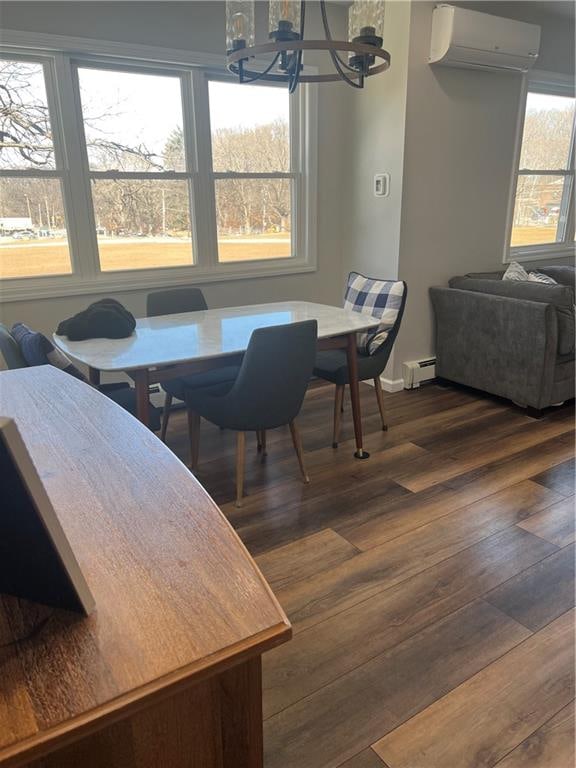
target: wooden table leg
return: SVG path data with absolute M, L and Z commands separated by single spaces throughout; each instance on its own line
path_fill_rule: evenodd
M 356 333 L 348 333 L 347 354 L 347 358 L 349 378 L 349 384 L 356 445 L 356 451 L 353 455 L 358 459 L 367 459 L 370 454 L 363 449 L 362 425 L 358 375 L 357 352 Z
M 136 413 L 137 417 L 145 426 L 149 426 L 149 374 L 147 369 L 142 369 L 131 372 L 132 377 L 135 383 L 136 399 L 137 403 L 136 408 Z
M 89 367 L 88 374 L 90 383 L 94 386 L 99 388 L 100 382 L 100 370 L 95 368 Z

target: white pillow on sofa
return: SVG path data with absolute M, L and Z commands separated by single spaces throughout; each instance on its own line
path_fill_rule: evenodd
M 543 283 L 548 284 L 556 284 L 555 280 L 547 275 L 536 271 L 529 273 L 526 270 L 522 265 L 514 261 L 510 263 L 508 268 L 502 277 L 503 280 L 516 281 L 526 281 Z

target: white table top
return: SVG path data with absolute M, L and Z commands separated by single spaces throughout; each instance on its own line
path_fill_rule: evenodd
M 67 355 L 95 369 L 103 371 L 123 371 L 161 366 L 219 357 L 245 351 L 252 331 L 260 327 L 279 325 L 313 319 L 318 320 L 318 338 L 327 338 L 377 327 L 379 320 L 369 315 L 327 305 L 297 301 L 284 302 L 207 310 L 138 319 L 135 331 L 131 337 L 119 340 L 100 339 L 72 342 L 65 337 L 54 335 L 54 343 Z

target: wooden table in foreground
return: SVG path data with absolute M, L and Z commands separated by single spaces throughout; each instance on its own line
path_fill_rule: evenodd
M 54 336 L 55 344 L 68 355 L 89 367 L 91 382 L 99 383 L 100 372 L 125 372 L 134 380 L 137 394 L 138 417 L 144 424 L 148 423 L 149 386 L 169 379 L 229 365 L 246 350 L 252 331 L 260 327 L 284 324 L 313 319 L 318 321 L 318 349 L 344 348 L 347 352 L 352 409 L 354 423 L 357 458 L 367 458 L 368 454 L 363 450 L 361 414 L 358 381 L 356 334 L 377 327 L 379 321 L 371 316 L 345 309 L 310 302 L 291 301 L 285 302 L 217 309 L 139 319 L 134 333 L 131 337 L 119 340 L 97 339 L 71 343 L 66 337 Z
M 261 653 L 290 638 L 290 625 L 264 578 L 224 516 L 190 472 L 148 429 L 106 397 L 68 375 L 48 366 L 0 373 L 0 414 L 14 418 L 96 601 L 96 611 L 87 618 L 0 595 L 0 765 L 52 768 L 262 768 Z

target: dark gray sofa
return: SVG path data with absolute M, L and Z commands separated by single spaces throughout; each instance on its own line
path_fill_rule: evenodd
M 556 280 L 558 285 L 519 281 L 502 281 L 503 272 L 473 273 L 451 279 L 448 287 L 432 287 L 430 291 L 436 322 L 436 373 L 439 377 L 504 397 L 537 411 L 575 397 L 574 361 L 575 357 L 574 309 L 575 295 L 575 267 L 557 267 L 538 268 Z

